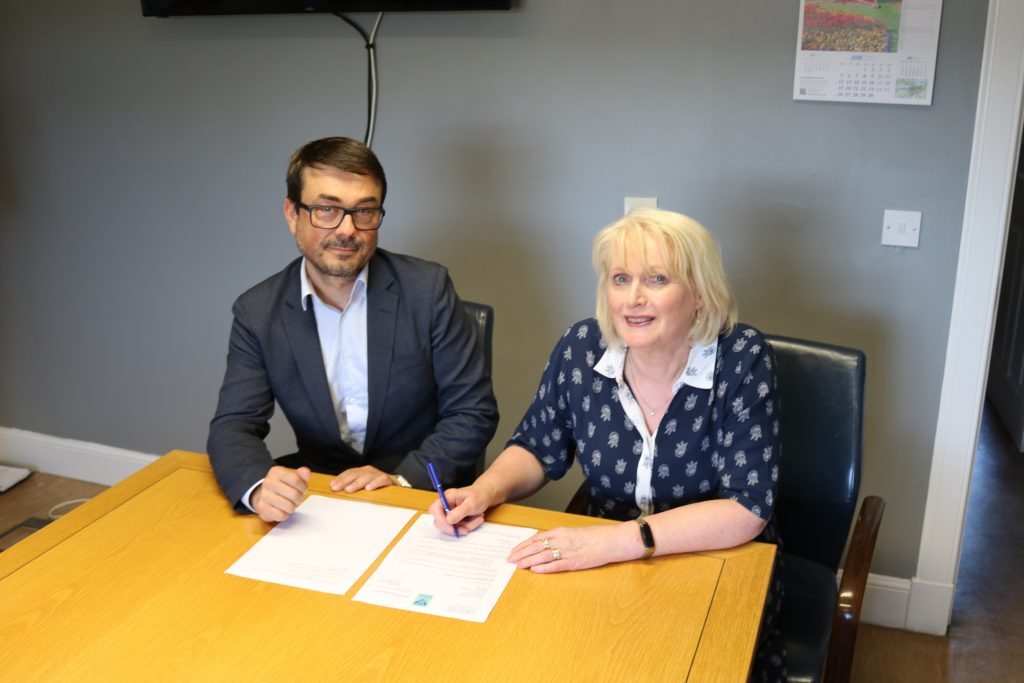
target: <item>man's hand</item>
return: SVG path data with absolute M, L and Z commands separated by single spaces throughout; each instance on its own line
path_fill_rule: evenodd
M 389 486 L 395 483 L 393 476 L 370 465 L 345 470 L 334 478 L 330 485 L 332 491 L 343 491 L 350 493 L 361 490 L 372 490 Z
M 274 465 L 268 472 L 263 482 L 255 489 L 250 497 L 250 505 L 264 522 L 280 522 L 288 518 L 303 500 L 311 473 L 310 469 L 306 467 L 294 469 Z

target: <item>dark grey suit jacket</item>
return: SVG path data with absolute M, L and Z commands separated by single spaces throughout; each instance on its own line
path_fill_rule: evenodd
M 476 326 L 465 312 L 444 266 L 377 249 L 369 264 L 367 293 L 368 405 L 367 431 L 362 455 L 342 441 L 327 382 L 312 304 L 303 310 L 300 294 L 301 258 L 240 296 L 234 304 L 226 371 L 207 445 L 216 478 L 232 505 L 241 511 L 240 498 L 275 464 L 264 442 L 277 400 L 293 429 L 299 450 L 297 457 L 315 471 L 334 473 L 361 465 L 372 465 L 384 471 L 403 475 L 414 487 L 431 489 L 424 461 L 431 458 L 446 486 L 471 482 L 475 466 L 496 430 L 498 413 Z

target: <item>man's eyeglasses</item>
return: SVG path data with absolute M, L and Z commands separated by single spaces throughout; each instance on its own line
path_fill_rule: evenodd
M 321 229 L 336 229 L 344 220 L 346 216 L 351 216 L 353 225 L 356 229 L 370 231 L 379 229 L 385 210 L 381 207 L 360 207 L 349 209 L 338 206 L 328 205 L 307 205 L 300 202 L 295 202 L 299 208 L 309 211 L 312 225 Z

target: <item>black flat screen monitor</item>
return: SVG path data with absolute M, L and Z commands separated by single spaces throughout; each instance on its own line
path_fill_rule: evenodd
M 141 0 L 143 15 L 161 17 L 203 15 L 257 14 L 338 12 L 454 11 L 505 10 L 511 9 L 511 0 Z

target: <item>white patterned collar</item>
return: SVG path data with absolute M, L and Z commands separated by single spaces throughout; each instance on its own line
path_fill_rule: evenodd
M 673 383 L 672 389 L 673 394 L 684 384 L 700 389 L 710 389 L 713 385 L 713 381 L 717 355 L 717 339 L 711 343 L 700 345 L 696 344 L 691 347 L 686 366 Z M 619 348 L 609 347 L 595 366 L 597 372 L 622 384 L 624 383 L 624 367 L 627 348 L 623 347 Z

